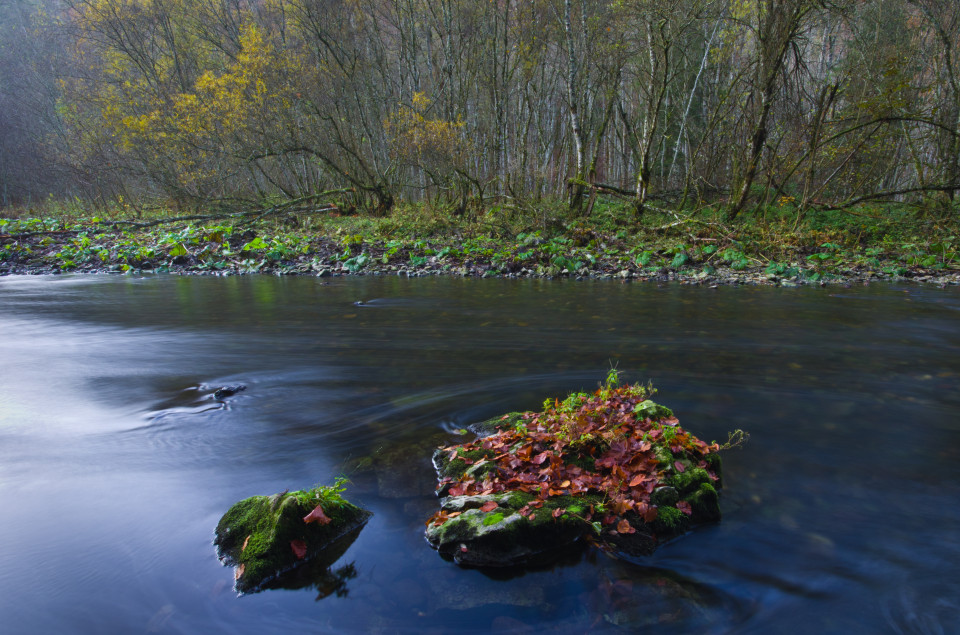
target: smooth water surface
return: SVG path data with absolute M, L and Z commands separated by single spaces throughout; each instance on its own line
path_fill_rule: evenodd
M 880 286 L 850 289 L 699 288 L 594 282 L 352 278 L 0 277 L 0 617 L 4 633 L 520 632 L 783 633 L 956 633 L 960 622 L 960 327 L 959 290 Z M 544 398 L 595 387 L 613 362 L 629 380 L 652 380 L 686 427 L 709 442 L 741 427 L 752 434 L 746 447 L 725 454 L 724 521 L 689 534 L 640 562 L 616 561 L 590 548 L 549 569 L 497 575 L 459 568 L 441 559 L 423 539 L 423 522 L 436 508 L 429 454 L 468 424 L 511 410 L 537 408 Z M 376 514 L 336 566 L 352 564 L 352 576 L 335 589 L 322 579 L 300 579 L 284 589 L 237 597 L 231 570 L 218 562 L 211 538 L 219 517 L 239 498 L 328 483 L 342 473 L 353 479 L 347 496 Z M 249 388 L 221 403 L 210 396 L 216 387 L 239 382 Z

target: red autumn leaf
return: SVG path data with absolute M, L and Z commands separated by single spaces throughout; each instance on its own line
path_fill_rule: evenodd
M 301 559 L 305 558 L 307 551 L 307 546 L 304 541 L 299 539 L 295 539 L 290 541 L 291 548 L 297 559 Z
M 321 505 L 317 505 L 309 514 L 304 517 L 304 522 L 308 524 L 315 522 L 321 525 L 325 525 L 330 523 L 333 520 L 324 514 Z
M 488 501 L 481 506 L 480 509 L 483 512 L 490 512 L 498 507 L 498 503 L 495 501 Z
M 557 510 L 556 508 L 552 514 L 554 518 L 558 518 L 566 512 L 566 510 L 562 508 L 558 508 Z
M 685 468 L 683 464 L 679 461 L 675 461 L 674 466 L 677 471 L 677 472 L 681 473 L 685 472 Z
M 538 454 L 531 459 L 531 462 L 537 465 L 540 465 L 547 461 L 549 457 L 549 452 L 543 452 Z
M 617 532 L 621 534 L 632 534 L 636 532 L 636 531 L 630 524 L 626 519 L 621 519 L 616 528 Z
M 458 496 L 462 496 L 464 492 L 462 488 L 457 486 L 453 486 L 448 490 L 448 494 L 455 497 Z
M 680 501 L 676 503 L 677 510 L 678 509 L 686 515 L 688 516 L 692 515 L 692 509 L 690 503 L 686 501 Z
M 530 513 L 528 517 L 528 518 L 530 521 L 534 521 L 536 517 L 536 513 Z
M 647 476 L 641 473 L 637 473 L 629 482 L 629 487 L 636 487 L 643 483 Z

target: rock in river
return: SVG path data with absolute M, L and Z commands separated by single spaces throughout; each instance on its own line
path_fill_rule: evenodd
M 254 496 L 236 503 L 221 519 L 216 529 L 215 543 L 220 557 L 226 564 L 235 566 L 236 587 L 239 592 L 257 591 L 266 586 L 275 586 L 281 575 L 310 561 L 313 569 L 318 561 L 323 561 L 324 567 L 332 564 L 346 549 L 372 514 L 348 502 L 339 495 L 343 490 L 343 481 L 339 479 L 333 486 L 319 486 L 309 490 L 286 492 L 271 496 Z
M 443 556 L 465 566 L 496 567 L 546 563 L 585 537 L 612 553 L 634 557 L 650 554 L 661 544 L 701 524 L 720 520 L 718 491 L 721 483 L 720 445 L 705 443 L 680 427 L 671 410 L 648 399 L 655 392 L 649 386 L 620 386 L 610 380 L 593 394 L 576 393 L 563 400 L 547 400 L 541 413 L 511 413 L 480 426 L 482 437 L 472 442 L 437 450 L 434 456 L 442 507 L 427 523 L 426 538 Z

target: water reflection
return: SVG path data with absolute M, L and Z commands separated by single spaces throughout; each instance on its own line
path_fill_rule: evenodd
M 960 390 L 960 293 L 955 289 L 875 287 L 852 289 L 701 289 L 596 283 L 368 278 L 340 279 L 124 277 L 0 278 L 0 506 L 4 567 L 0 568 L 0 610 L 13 632 L 269 632 L 281 628 L 328 632 L 518 631 L 704 633 L 939 632 L 960 621 L 951 584 L 935 582 L 960 563 L 954 528 L 960 520 Z M 544 398 L 595 386 L 613 362 L 632 380 L 652 379 L 685 426 L 709 441 L 740 427 L 752 433 L 748 446 L 725 457 L 724 521 L 667 545 L 643 563 L 616 562 L 591 549 L 557 566 L 500 579 L 447 564 L 423 541 L 423 523 L 436 507 L 429 454 L 437 445 L 454 443 L 469 424 L 510 410 L 537 408 Z M 330 482 L 341 473 L 353 479 L 347 496 L 376 514 L 346 552 L 307 587 L 235 598 L 231 577 L 211 552 L 212 529 L 225 509 L 245 497 Z M 230 383 L 249 386 L 217 407 L 209 392 Z

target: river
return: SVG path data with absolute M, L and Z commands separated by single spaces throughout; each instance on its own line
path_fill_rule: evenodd
M 953 633 L 960 622 L 960 504 L 960 289 L 881 285 L 853 288 L 702 288 L 602 282 L 439 279 L 115 276 L 0 277 L 0 612 L 4 633 L 521 632 L 781 633 Z M 590 547 L 550 568 L 502 574 L 462 569 L 441 559 L 423 539 L 423 523 L 436 508 L 429 454 L 439 444 L 456 442 L 459 428 L 505 411 L 537 408 L 544 398 L 596 387 L 613 364 L 628 381 L 652 381 L 686 429 L 711 442 L 740 427 L 752 435 L 745 447 L 724 454 L 723 522 L 690 533 L 641 561 L 619 562 Z M 338 565 L 353 564 L 339 587 L 312 584 L 237 597 L 231 570 L 218 562 L 211 538 L 218 519 L 237 499 L 332 482 L 340 474 L 352 479 L 345 496 L 375 513 Z M 210 393 L 232 383 L 248 389 L 218 403 Z

